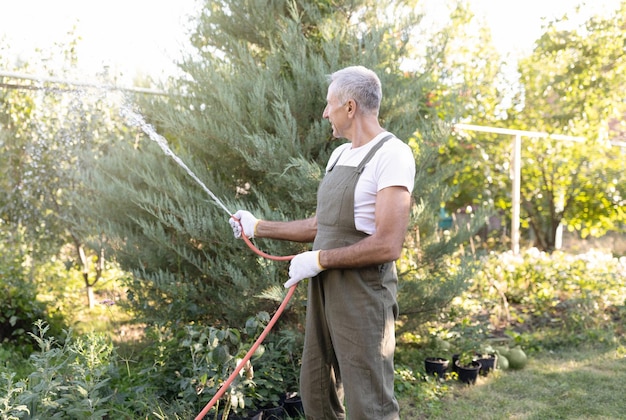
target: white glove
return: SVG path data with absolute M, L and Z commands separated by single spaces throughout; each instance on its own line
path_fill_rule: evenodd
M 241 238 L 242 225 L 244 234 L 249 238 L 254 238 L 256 226 L 260 220 L 253 216 L 250 212 L 243 210 L 239 210 L 228 220 L 233 230 L 234 238 Z
M 315 276 L 326 269 L 320 264 L 319 260 L 320 250 L 315 251 L 309 251 L 298 254 L 291 261 L 289 272 L 290 279 L 284 284 L 284 288 L 289 288 L 295 285 L 304 278 L 311 278 Z

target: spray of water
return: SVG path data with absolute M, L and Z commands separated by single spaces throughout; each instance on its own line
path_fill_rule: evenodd
M 194 173 L 170 148 L 167 141 L 164 137 L 157 133 L 155 128 L 150 124 L 146 122 L 143 116 L 137 113 L 126 106 L 122 106 L 120 112 L 129 122 L 136 126 L 140 127 L 143 132 L 148 135 L 150 139 L 157 143 L 162 150 L 169 156 L 193 178 L 214 201 L 219 206 L 230 216 L 233 214 L 222 202 Z

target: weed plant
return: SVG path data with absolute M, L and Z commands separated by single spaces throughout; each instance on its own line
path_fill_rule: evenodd
M 50 326 L 39 320 L 36 324 L 38 335 L 30 333 L 40 348 L 32 353 L 29 360 L 33 371 L 25 378 L 16 378 L 15 372 L 9 372 L 3 369 L 1 373 L 0 391 L 5 397 L 0 400 L 0 415 L 4 418 L 12 419 L 19 418 L 48 419 L 101 419 L 109 412 L 105 407 L 113 392 L 111 388 L 113 346 L 111 342 L 100 335 L 89 335 L 82 337 L 71 338 L 70 331 L 63 345 L 59 344 L 54 337 L 46 336 Z

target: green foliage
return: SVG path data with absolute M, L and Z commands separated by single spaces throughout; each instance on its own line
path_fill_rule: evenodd
M 549 251 L 554 249 L 556 230 L 561 222 L 570 229 L 579 231 L 583 237 L 590 235 L 599 236 L 610 230 L 622 230 L 625 219 L 624 174 L 624 160 L 618 149 L 610 145 L 609 140 L 620 135 L 617 122 L 622 121 L 626 108 L 620 92 L 625 84 L 626 65 L 623 59 L 623 44 L 610 41 L 625 38 L 626 3 L 622 2 L 614 13 L 606 16 L 594 16 L 579 27 L 566 27 L 569 23 L 567 17 L 550 22 L 531 55 L 520 61 L 519 68 L 523 89 L 509 115 L 509 127 L 583 137 L 588 140 L 583 144 L 541 139 L 524 139 L 522 175 L 522 195 L 525 224 L 534 230 L 537 248 Z
M 442 407 L 442 400 L 451 390 L 450 384 L 437 378 L 427 375 L 422 372 L 414 371 L 410 368 L 405 366 L 397 366 L 395 370 L 396 379 L 395 382 L 395 390 L 397 395 L 401 395 L 404 398 L 408 397 L 413 401 L 419 401 L 421 405 L 425 405 L 430 407 L 434 410 L 438 407 Z M 401 414 L 410 406 L 401 404 Z
M 476 386 L 469 387 L 458 384 L 451 383 L 443 396 L 435 402 L 418 399 L 413 396 L 400 397 L 401 418 L 411 420 L 424 418 L 442 420 L 468 418 L 518 418 L 523 417 L 553 419 L 583 418 L 594 419 L 621 418 L 626 406 L 621 392 L 622 384 L 626 377 L 626 367 L 622 356 L 614 350 L 591 345 L 581 347 L 567 348 L 538 354 L 532 358 L 523 370 L 516 371 L 496 372 L 486 377 L 480 377 Z
M 112 390 L 110 386 L 111 365 L 114 352 L 112 343 L 102 336 L 88 335 L 72 339 L 69 333 L 63 345 L 59 345 L 55 339 L 46 335 L 50 327 L 40 320 L 36 325 L 39 334 L 31 334 L 39 346 L 39 350 L 31 355 L 32 372 L 26 378 L 15 381 L 15 374 L 2 370 L 0 388 L 6 397 L 0 400 L 0 408 L 3 418 L 29 418 L 102 419 L 110 412 L 105 406 L 112 396 Z
M 401 332 L 414 329 L 419 325 L 437 318 L 441 310 L 449 305 L 454 298 L 460 295 L 467 286 L 467 278 L 472 270 L 472 259 L 461 255 L 456 255 L 425 262 L 416 257 L 413 252 L 407 251 L 408 256 L 401 259 L 399 265 L 401 271 L 399 293 L 399 303 L 401 310 L 401 316 L 402 324 L 399 330 Z
M 433 382 L 428 376 L 413 374 L 422 371 L 424 358 L 435 356 L 451 358 L 452 354 L 466 354 L 469 361 L 478 351 L 482 353 L 499 351 L 520 346 L 528 355 L 528 363 L 521 372 L 510 373 L 505 371 L 485 381 L 482 388 L 492 389 L 502 382 L 504 388 L 515 389 L 516 399 L 522 384 L 510 385 L 518 374 L 540 376 L 532 387 L 544 384 L 542 376 L 545 372 L 542 359 L 552 358 L 566 349 L 575 349 L 573 354 L 584 355 L 594 348 L 593 353 L 604 352 L 617 364 L 623 355 L 624 341 L 623 321 L 626 314 L 626 259 L 594 251 L 579 255 L 574 255 L 557 252 L 550 254 L 531 248 L 518 255 L 507 253 L 485 255 L 469 280 L 469 288 L 439 313 L 437 319 L 399 335 L 396 359 L 399 379 L 398 392 L 404 418 L 417 418 L 425 412 L 431 413 L 434 418 L 450 418 L 449 404 L 458 399 L 466 400 L 450 382 Z M 572 362 L 552 360 L 555 369 L 572 372 Z M 409 415 L 416 400 L 415 395 L 424 395 L 423 403 L 416 404 L 419 414 Z M 584 366 L 598 367 L 598 360 L 593 356 Z M 601 375 L 588 380 L 603 382 Z M 516 403 L 511 403 L 508 409 L 512 413 Z M 524 376 L 524 383 L 535 379 Z
M 543 331 L 542 346 L 555 345 L 552 340 L 564 340 L 571 343 L 583 342 L 591 338 L 600 341 L 612 341 L 613 328 L 612 321 L 626 302 L 626 261 L 598 252 L 591 251 L 585 254 L 572 255 L 561 252 L 547 254 L 532 248 L 519 255 L 509 253 L 493 254 L 484 258 L 482 269 L 473 277 L 473 285 L 468 292 L 472 302 L 477 302 L 489 315 L 490 324 L 498 329 L 509 328 L 523 332 Z M 560 331 L 552 339 L 549 331 Z
M 529 351 L 529 363 L 521 372 L 535 371 L 535 365 L 549 350 L 558 351 L 564 346 L 589 346 L 623 350 L 623 320 L 626 315 L 626 260 L 595 252 L 580 255 L 548 254 L 531 249 L 518 256 L 508 253 L 484 256 L 480 269 L 475 269 L 468 291 L 456 298 L 430 322 L 400 333 L 396 361 L 396 390 L 402 402 L 409 397 L 433 413 L 443 413 L 450 393 L 458 391 L 451 380 L 434 380 L 424 374 L 423 359 L 434 354 L 450 357 L 453 353 L 482 351 L 498 342 L 505 342 L 512 348 L 520 344 Z M 195 324 L 179 325 L 173 329 L 150 327 L 145 342 L 124 358 L 107 335 L 89 333 L 76 337 L 66 332 L 62 340 L 49 337 L 49 327 L 40 321 L 36 326 L 38 333 L 31 336 L 39 347 L 24 365 L 17 366 L 15 350 L 4 346 L 0 352 L 0 412 L 3 418 L 162 418 L 190 418 L 197 414 L 233 370 L 269 319 L 267 312 L 247 320 L 242 328 L 208 327 Z M 296 390 L 302 335 L 280 328 L 270 335 L 220 402 L 220 408 L 242 413 L 277 402 L 286 392 Z M 512 320 L 507 323 L 504 308 L 505 297 Z M 402 403 L 404 413 L 411 405 Z
M 458 166 L 451 163 L 446 165 L 441 157 L 439 144 L 432 144 L 433 139 L 443 138 L 448 131 L 441 125 L 431 127 L 429 131 L 420 132 L 417 138 L 410 139 L 410 144 L 416 148 L 416 190 L 414 194 L 416 205 L 412 208 L 410 230 L 405 238 L 403 253 L 397 264 L 400 277 L 399 288 L 399 301 L 403 324 L 401 330 L 415 328 L 417 324 L 424 323 L 432 319 L 465 289 L 467 279 L 474 268 L 474 250 L 464 248 L 484 223 L 486 212 L 482 210 L 468 216 L 467 223 L 457 223 L 445 230 L 438 228 L 441 205 L 451 199 L 457 190 L 453 187 L 446 186 L 446 181 L 450 180 Z
M 198 411 L 215 395 L 248 351 L 269 320 L 269 314 L 262 312 L 255 317 L 249 318 L 242 329 L 209 327 L 191 324 L 177 328 L 175 332 L 163 329 L 151 328 L 148 337 L 153 343 L 142 356 L 142 365 L 132 385 L 138 389 L 148 389 L 164 401 L 183 403 Z M 284 331 L 271 333 L 244 367 L 216 406 L 216 410 L 226 408 L 237 413 L 246 412 L 257 408 L 275 405 L 289 392 L 298 391 L 297 383 L 301 350 L 300 335 Z M 144 378 L 151 378 L 147 384 Z
M 258 407 L 266 407 L 277 406 L 287 394 L 299 391 L 300 360 L 302 352 L 302 335 L 293 331 L 283 330 L 279 332 L 269 336 L 265 343 L 263 353 L 253 362 L 254 372 L 254 390 L 253 399 Z
M 623 39 L 626 29 L 624 25 L 626 18 L 626 4 L 622 1 L 613 13 L 593 16 L 580 25 L 573 26 L 567 16 L 549 22 L 542 36 L 537 40 L 535 49 L 531 55 L 519 63 L 525 93 L 518 100 L 523 101 L 521 115 L 525 125 L 531 124 L 541 131 L 556 131 L 564 134 L 581 135 L 591 139 L 606 138 L 609 120 L 613 118 L 623 118 L 624 102 L 618 88 L 624 84 L 624 71 L 626 64 L 623 59 L 623 43 L 610 41 Z
M 445 120 L 480 125 L 493 125 L 506 116 L 507 96 L 511 88 L 505 70 L 506 65 L 495 48 L 488 26 L 472 13 L 467 2 L 458 2 L 455 9 L 451 10 L 449 23 L 436 35 L 441 38 L 442 51 L 433 51 L 438 59 L 433 61 L 431 66 L 433 85 L 427 96 L 426 106 L 433 109 L 439 117 Z M 439 142 L 439 159 L 445 168 L 454 168 L 443 179 L 453 189 L 443 202 L 453 211 L 472 205 L 489 210 L 494 206 L 497 194 L 504 187 L 491 174 L 503 151 L 500 142 L 489 141 L 490 135 L 476 136 L 454 130 L 445 142 Z
M 106 238 L 102 237 L 95 221 L 79 213 L 82 207 L 93 203 L 91 192 L 85 189 L 84 171 L 124 135 L 115 104 L 119 98 L 72 85 L 35 80 L 16 80 L 11 76 L 3 76 L 3 88 L 0 94 L 0 167 L 8 169 L 0 182 L 0 228 L 20 233 L 15 243 L 29 255 L 28 264 L 35 271 L 51 258 L 58 257 L 62 249 L 70 244 L 75 252 L 64 255 L 71 258 L 71 265 L 80 266 L 82 280 L 90 298 L 91 288 L 103 277 L 108 255 L 104 254 Z M 29 68 L 27 64 L 11 70 L 20 73 L 43 74 L 69 80 L 76 79 L 76 35 L 69 31 L 69 41 L 42 52 L 40 59 Z
M 35 321 L 44 319 L 51 323 L 54 332 L 59 332 L 63 324 L 63 319 L 60 313 L 49 311 L 46 305 L 37 299 L 37 284 L 29 278 L 28 273 L 25 269 L 25 258 L 20 249 L 10 246 L 10 235 L 3 235 L 0 230 L 0 237 L 7 242 L 0 242 L 0 343 L 14 347 L 26 355 L 32 350 L 34 342 L 29 334 Z
M 123 357 L 106 333 L 88 333 L 77 337 L 66 331 L 61 344 L 55 337 L 49 336 L 49 326 L 41 321 L 36 323 L 37 334 L 31 335 L 39 347 L 24 364 L 18 375 L 14 370 L 15 363 L 5 364 L 4 360 L 15 356 L 12 351 L 0 352 L 0 393 L 0 412 L 1 418 L 45 418 L 96 419 L 117 416 L 121 418 L 140 418 L 150 414 L 162 418 L 187 418 L 197 414 L 215 394 L 250 348 L 269 320 L 268 313 L 261 313 L 249 319 L 243 329 L 204 327 L 189 324 L 175 332 L 152 328 L 146 338 L 154 343 L 142 349 L 135 356 Z M 277 404 L 290 392 L 296 392 L 302 342 L 300 334 L 284 331 L 269 335 L 240 373 L 211 413 L 224 410 L 242 414 Z
M 546 138 L 523 137 L 521 179 L 522 210 L 521 217 L 522 229 L 539 249 L 549 251 L 555 250 L 559 224 L 583 237 L 604 235 L 607 231 L 623 231 L 625 219 L 624 148 L 611 147 L 609 140 L 623 138 L 623 131 L 620 127 L 626 108 L 621 94 L 625 81 L 622 43 L 609 41 L 623 39 L 626 10 L 623 1 L 614 13 L 591 17 L 581 25 L 572 25 L 572 17 L 565 16 L 548 23 L 533 52 L 518 62 L 519 80 L 505 80 L 500 59 L 495 53 L 486 33 L 477 32 L 482 37 L 474 54 L 464 55 L 472 47 L 460 48 L 450 57 L 462 57 L 457 70 L 464 75 L 457 78 L 468 94 L 457 96 L 458 102 L 446 100 L 442 93 L 434 92 L 432 97 L 445 109 L 459 109 L 460 121 L 480 125 L 583 137 L 587 139 L 584 144 Z M 453 136 L 442 150 L 443 160 L 462 164 L 462 169 L 451 176 L 449 183 L 459 187 L 445 204 L 454 209 L 470 204 L 492 207 L 507 215 L 511 208 L 511 136 L 460 131 Z M 472 23 L 461 9 L 451 30 L 462 31 Z M 450 42 L 447 48 L 454 48 L 455 42 Z

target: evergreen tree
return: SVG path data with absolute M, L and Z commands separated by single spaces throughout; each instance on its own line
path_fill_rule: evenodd
M 428 71 L 412 72 L 400 69 L 404 58 L 411 58 L 411 35 L 420 22 L 412 3 L 366 0 L 345 2 L 266 0 L 206 1 L 192 37 L 195 50 L 180 66 L 186 76 L 172 81 L 171 96 L 138 99 L 138 108 L 168 141 L 175 152 L 232 213 L 241 207 L 267 219 L 290 219 L 308 217 L 315 211 L 316 190 L 329 154 L 339 143 L 331 141 L 331 131 L 321 116 L 325 103 L 328 74 L 348 65 L 363 65 L 377 71 L 383 84 L 382 125 L 414 146 L 419 176 L 415 185 L 414 240 L 407 244 L 420 247 L 407 252 L 408 262 L 402 264 L 406 290 L 414 290 L 425 277 L 436 283 L 443 276 L 434 274 L 458 242 L 435 240 L 437 216 L 444 193 L 442 178 L 450 174 L 437 168 L 438 143 L 450 132 L 425 103 L 433 84 Z M 287 263 L 276 263 L 262 259 L 233 237 L 226 213 L 188 174 L 137 129 L 137 143 L 121 146 L 99 161 L 99 169 L 91 179 L 100 196 L 95 212 L 109 221 L 104 228 L 122 265 L 136 274 L 130 295 L 137 310 L 149 321 L 166 324 L 192 321 L 241 325 L 250 314 L 263 309 L 272 312 L 285 293 L 282 285 L 287 278 Z M 295 254 L 309 248 L 311 244 L 298 244 L 258 239 L 257 246 L 275 255 Z M 291 309 L 282 319 L 298 323 L 306 287 L 300 286 Z M 405 307 L 414 311 L 425 302 L 406 292 Z M 421 57 L 427 70 L 431 57 Z

